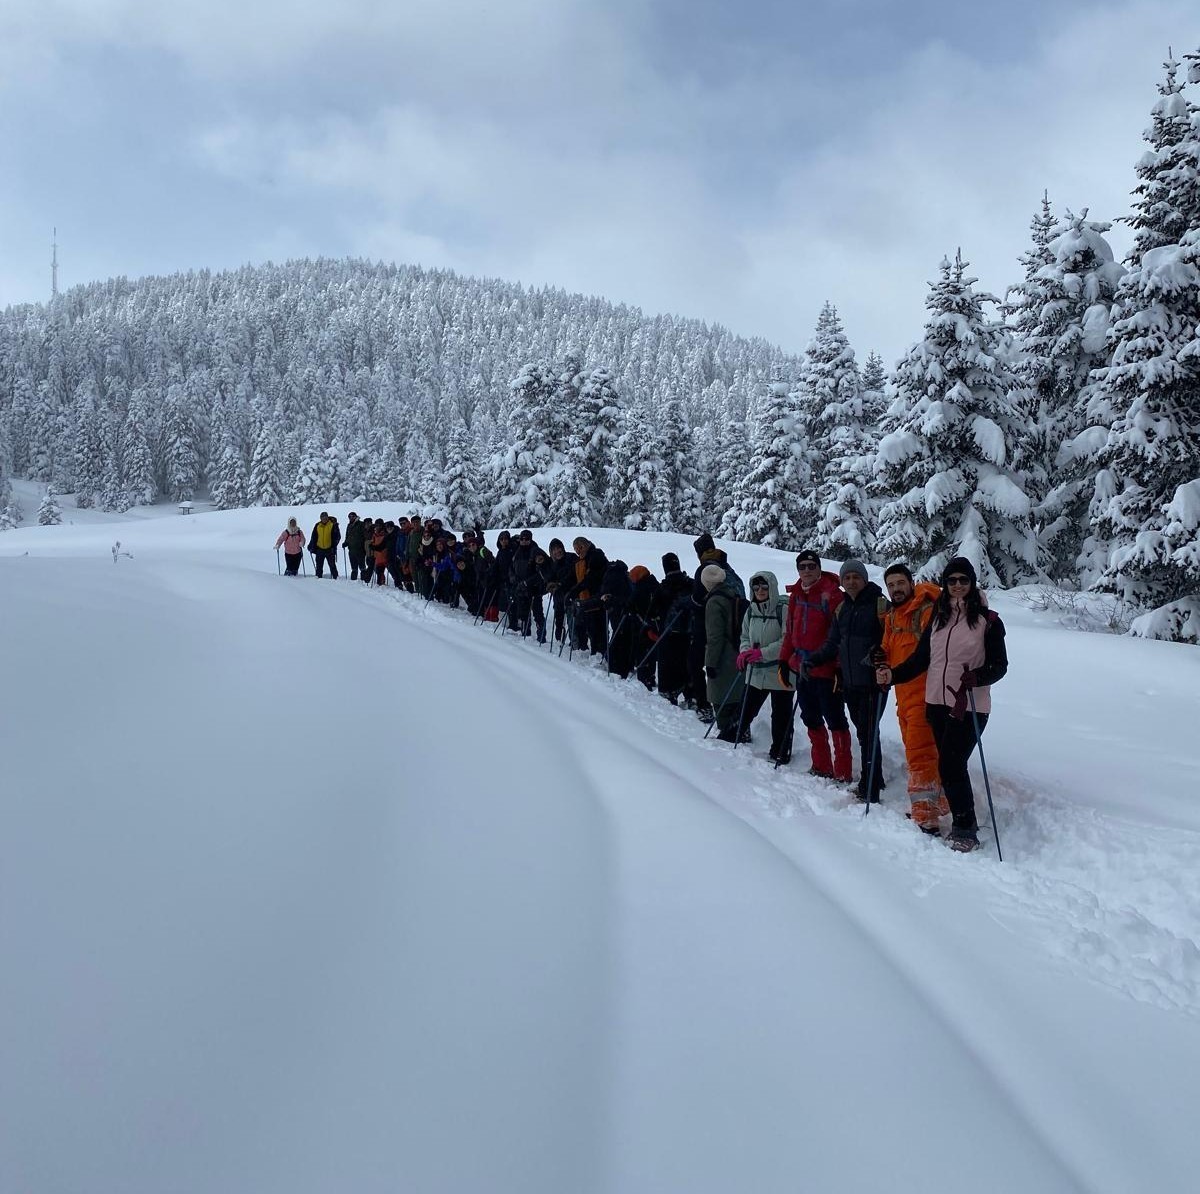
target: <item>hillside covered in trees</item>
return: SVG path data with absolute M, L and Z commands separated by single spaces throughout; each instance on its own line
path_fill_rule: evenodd
M 74 493 L 76 504 L 118 511 L 165 496 L 183 500 L 205 489 L 219 508 L 331 501 L 397 502 L 439 513 L 452 524 L 620 525 L 632 529 L 717 532 L 746 542 L 889 562 L 900 558 L 933 577 L 952 554 L 970 555 L 990 586 L 1042 581 L 1110 592 L 1142 612 L 1135 633 L 1200 640 L 1200 107 L 1170 60 L 1136 169 L 1133 250 L 1119 264 L 1106 237 L 1110 224 L 1041 203 L 1017 281 L 1001 299 L 976 291 L 961 254 L 943 261 L 928 294 L 926 328 L 889 377 L 874 353 L 860 364 L 831 302 L 822 306 L 811 342 L 799 357 L 694 320 L 656 316 L 594 298 L 405 266 L 322 260 L 79 286 L 52 302 L 0 312 L 0 529 L 15 522 L 10 475 L 48 483 L 51 522 L 57 493 Z M 1200 56 L 1190 55 L 1190 79 L 1200 83 Z

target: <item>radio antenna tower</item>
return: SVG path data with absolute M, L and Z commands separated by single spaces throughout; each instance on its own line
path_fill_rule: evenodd
M 52 300 L 58 297 L 58 270 L 57 253 L 56 226 L 52 231 Z

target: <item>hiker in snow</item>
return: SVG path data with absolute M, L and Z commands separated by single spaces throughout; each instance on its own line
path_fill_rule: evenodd
M 940 834 L 939 816 L 949 815 L 950 809 L 941 791 L 936 743 L 925 712 L 925 682 L 920 676 L 895 686 L 896 710 L 908 767 L 908 793 L 911 804 L 910 818 L 924 832 L 934 835 Z M 883 577 L 890 599 L 884 622 L 880 662 L 894 667 L 912 654 L 930 621 L 941 592 L 938 586 L 927 582 L 915 583 L 911 570 L 901 562 L 887 568 Z
M 386 527 L 383 518 L 376 518 L 368 542 L 368 546 L 370 567 L 373 573 L 378 586 L 385 586 L 386 580 L 388 553 L 388 545 Z
M 627 678 L 633 665 L 632 657 L 634 633 L 634 624 L 629 615 L 629 608 L 632 597 L 632 586 L 627 565 L 622 560 L 614 560 L 609 563 L 601 583 L 600 601 L 608 620 L 609 636 L 607 651 L 609 673 L 618 675 L 623 679 Z
M 410 526 L 406 548 L 406 560 L 415 593 L 422 598 L 428 597 L 428 577 L 421 562 L 425 529 L 419 514 L 413 513 L 410 517 Z
M 705 650 L 704 661 L 708 700 L 713 709 L 718 731 L 717 739 L 724 741 L 750 741 L 749 731 L 739 734 L 739 720 L 744 688 L 741 675 L 736 666 L 740 637 L 742 614 L 739 608 L 741 600 L 735 588 L 729 583 L 725 569 L 710 563 L 701 570 L 701 582 L 706 594 L 704 610 L 705 632 Z
M 567 592 L 567 600 L 575 602 L 574 612 L 575 649 L 589 649 L 592 654 L 606 654 L 608 643 L 608 629 L 605 611 L 600 601 L 601 586 L 609 563 L 604 552 L 585 537 L 581 536 L 572 541 L 576 556 L 574 582 Z
M 394 586 L 399 590 L 403 584 L 403 574 L 404 554 L 407 544 L 406 535 L 402 534 L 401 526 L 392 520 L 386 520 L 385 525 L 387 548 L 387 570 L 392 579 Z
M 362 579 L 369 582 L 370 572 L 366 566 L 368 527 L 367 522 L 361 520 L 356 512 L 351 511 L 348 516 L 348 522 L 344 538 L 344 542 L 350 567 L 350 580 Z
M 892 667 L 884 666 L 875 672 L 879 685 L 905 684 L 924 673 L 926 713 L 937 747 L 940 779 L 952 813 L 951 848 L 965 853 L 978 847 L 978 828 L 968 762 L 988 721 L 991 707 L 990 686 L 1004 677 L 1008 669 L 1004 625 L 997 614 L 987 608 L 986 599 L 978 587 L 975 568 L 966 557 L 954 557 L 946 566 L 941 577 L 942 591 L 932 617 L 911 656 Z M 977 717 L 970 712 L 972 694 Z
M 330 578 L 336 580 L 338 576 L 336 556 L 341 534 L 337 521 L 323 510 L 313 528 L 308 546 L 314 557 L 315 570 L 317 578 L 322 578 L 324 565 L 328 563 L 330 571 Z
M 703 722 L 711 722 L 713 718 L 712 706 L 707 698 L 707 682 L 705 664 L 705 625 L 707 594 L 701 581 L 701 574 L 706 565 L 718 566 L 725 574 L 725 580 L 739 597 L 745 598 L 745 588 L 740 578 L 729 564 L 726 552 L 715 546 L 712 535 L 706 532 L 698 536 L 693 545 L 699 562 L 693 578 L 689 657 L 689 672 L 695 697 L 697 715 Z
M 747 731 L 769 696 L 771 704 L 771 745 L 769 757 L 780 765 L 790 763 L 790 741 L 792 693 L 779 677 L 778 664 L 787 605 L 786 599 L 780 597 L 777 578 L 772 572 L 759 571 L 750 580 L 751 601 L 743 617 L 736 666 L 744 674 L 747 687 L 741 730 Z
M 430 597 L 442 604 L 457 606 L 457 571 L 454 554 L 448 535 L 440 535 L 435 538 L 433 555 L 430 560 L 431 584 Z
M 692 580 L 681 568 L 678 556 L 674 553 L 665 553 L 661 560 L 664 576 L 658 587 L 658 622 L 661 628 L 651 661 L 657 663 L 659 693 L 674 705 L 682 697 L 694 705 L 688 670 L 689 636 L 691 625 L 691 606 Z
M 542 578 L 536 562 L 537 557 L 545 555 L 536 543 L 530 530 L 524 529 L 520 533 L 512 558 L 511 572 L 513 597 L 510 615 L 512 624 L 521 631 L 523 637 L 529 637 L 531 626 L 536 626 L 537 643 L 546 643 L 545 613 L 543 604 L 544 588 Z
M 835 610 L 825 643 L 799 668 L 802 683 L 808 671 L 836 659 L 843 693 L 859 744 L 860 770 L 857 792 L 858 799 L 877 803 L 883 786 L 881 750 L 877 728 L 881 711 L 880 702 L 886 700 L 886 691 L 880 689 L 875 678 L 875 654 L 881 645 L 886 601 L 878 585 L 868 579 L 866 565 L 853 557 L 842 563 L 839 576 L 845 597 Z
M 662 623 L 658 620 L 659 604 L 659 582 L 645 565 L 636 565 L 628 571 L 632 590 L 627 616 L 632 624 L 632 661 L 637 670 L 637 679 L 651 692 L 655 687 L 656 661 L 650 653 L 658 639 Z
M 469 543 L 465 562 L 467 570 L 472 573 L 471 579 L 465 583 L 464 594 L 469 591 L 473 593 L 474 605 L 469 607 L 474 616 L 483 618 L 492 604 L 492 595 L 490 587 L 490 580 L 494 558 L 491 551 L 487 548 L 481 533 L 477 533 Z
M 476 580 L 477 541 L 473 531 L 464 531 L 462 545 L 455 562 L 457 574 L 457 589 L 469 613 L 474 617 L 478 612 L 479 597 Z
M 283 545 L 285 562 L 285 575 L 292 576 L 298 575 L 301 566 L 305 544 L 304 536 L 294 517 L 289 519 L 285 528 L 280 534 L 276 542 L 276 549 Z
M 562 642 L 566 632 L 566 594 L 575 582 L 575 566 L 577 559 L 574 553 L 568 553 L 561 539 L 554 538 L 550 542 L 547 558 L 539 565 L 545 590 L 552 595 L 554 642 Z
M 814 550 L 803 550 L 795 557 L 799 580 L 788 588 L 789 600 L 783 640 L 780 650 L 779 678 L 790 687 L 794 676 L 807 659 L 824 645 L 836 610 L 844 597 L 836 576 L 822 570 L 820 558 Z M 842 695 L 834 683 L 838 670 L 833 662 L 808 669 L 796 684 L 798 708 L 810 742 L 813 774 L 848 782 L 853 778 L 849 727 Z M 830 748 L 830 733 L 833 740 L 833 753 Z
M 511 576 L 512 558 L 515 550 L 510 532 L 503 529 L 497 536 L 495 553 L 493 559 L 489 587 L 492 596 L 490 604 L 497 608 L 503 616 L 507 627 L 513 626 L 509 613 L 511 592 Z

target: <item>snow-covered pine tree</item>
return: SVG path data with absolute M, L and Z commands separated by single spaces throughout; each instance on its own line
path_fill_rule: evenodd
M 806 545 L 812 532 L 810 491 L 812 487 L 808 448 L 796 402 L 796 392 L 785 382 L 778 380 L 769 384 L 755 407 L 749 468 L 735 491 L 733 506 L 736 513 L 732 520 L 735 539 L 784 550 L 798 550 Z
M 217 509 L 224 510 L 241 508 L 247 504 L 248 490 L 248 478 L 241 449 L 236 439 L 234 430 L 229 424 L 228 419 L 223 412 L 214 419 L 213 434 L 215 459 L 211 487 L 213 502 Z M 223 411 L 219 404 L 216 411 Z
M 62 521 L 62 514 L 53 485 L 49 483 L 39 506 L 37 517 L 39 525 L 59 525 Z
M 247 501 L 254 506 L 276 506 L 284 504 L 287 489 L 283 483 L 279 447 L 281 433 L 277 424 L 272 419 L 263 422 L 255 441 L 251 462 L 247 493 Z
M 861 376 L 861 388 L 864 393 L 873 393 L 881 396 L 887 383 L 885 367 L 881 356 L 873 350 L 868 355 L 863 366 Z
M 326 451 L 317 437 L 311 436 L 306 442 L 291 492 L 291 503 L 303 505 L 327 503 L 336 492 L 336 479 L 332 473 Z
M 1016 456 L 1027 492 L 1034 504 L 1034 520 L 1039 536 L 1039 564 L 1054 581 L 1078 584 L 1078 557 L 1088 530 L 1088 508 L 1094 484 L 1095 467 L 1089 464 L 1095 450 L 1097 429 L 1089 427 L 1087 386 L 1091 371 L 1108 361 L 1107 337 L 1115 294 L 1124 269 L 1116 261 L 1104 235 L 1112 225 L 1087 219 L 1086 209 L 1079 217 L 1068 212 L 1043 250 L 1050 260 L 1019 285 L 1022 315 L 1021 328 L 1016 337 L 1021 356 L 1018 368 L 1020 405 L 1024 417 L 1020 451 Z M 1098 430 L 1101 443 L 1107 429 Z
M 922 342 L 913 346 L 897 366 L 892 385 L 893 400 L 878 449 L 875 471 L 884 498 L 875 552 L 884 561 L 907 560 L 924 579 L 938 577 L 948 559 L 960 554 L 972 559 L 983 585 L 1014 585 L 1030 578 L 1036 569 L 1036 543 L 1030 519 L 1030 502 L 1008 464 L 1017 429 L 1010 397 L 1014 382 L 1007 364 L 1003 330 L 984 315 L 983 304 L 997 300 L 974 290 L 959 252 L 953 264 L 946 259 L 925 303 L 931 312 Z
M 446 468 L 444 474 L 444 504 L 452 527 L 465 529 L 474 527 L 480 521 L 482 510 L 477 489 L 478 462 L 472 437 L 463 423 L 459 421 L 450 433 Z
M 200 479 L 200 434 L 190 392 L 179 380 L 170 383 L 164 407 L 163 430 L 163 444 L 166 485 L 173 501 L 180 501 L 194 497 Z
M 78 508 L 91 508 L 103 491 L 106 456 L 101 434 L 101 419 L 94 381 L 89 378 L 81 383 L 75 394 L 73 405 L 73 463 L 71 471 L 75 487 L 75 503 Z
M 1131 267 L 1118 288 L 1114 323 L 1109 334 L 1111 364 L 1095 373 L 1090 398 L 1091 419 L 1110 428 L 1099 458 L 1092 505 L 1092 535 L 1084 542 L 1084 559 L 1106 551 L 1107 563 L 1095 584 L 1150 613 L 1134 624 L 1134 634 L 1188 638 L 1197 634 L 1196 608 L 1200 601 L 1190 563 L 1194 531 L 1191 495 L 1200 470 L 1200 113 L 1177 81 L 1178 63 L 1170 60 L 1146 137 L 1151 147 L 1138 164 L 1137 204 L 1130 222 L 1137 228 L 1137 240 L 1128 260 Z
M 611 455 L 621 428 L 622 408 L 610 371 L 601 365 L 590 371 L 580 390 L 572 432 L 583 448 L 590 502 L 600 513 L 598 521 L 607 518 L 617 521 L 617 511 L 604 508 L 609 488 L 608 473 Z
M 668 495 L 664 483 L 664 470 L 659 440 L 654 431 L 648 411 L 640 395 L 624 410 L 623 427 L 613 452 L 611 472 L 611 506 L 625 528 L 635 530 L 666 530 L 669 523 Z
M 836 559 L 870 555 L 872 529 L 869 524 L 871 505 L 867 494 L 873 438 L 865 426 L 861 383 L 853 352 L 834 305 L 826 301 L 819 316 L 813 340 L 806 349 L 805 388 L 810 414 L 808 457 L 811 463 L 813 480 L 811 512 L 807 518 L 815 527 L 812 545 L 821 555 Z
M 556 383 L 543 366 L 528 362 L 510 384 L 514 402 L 508 425 L 509 437 L 507 446 L 491 462 L 494 483 L 501 496 L 491 513 L 494 525 L 533 526 L 546 525 L 555 477 L 561 465 L 560 457 L 546 441 L 546 429 L 557 425 L 553 410 Z

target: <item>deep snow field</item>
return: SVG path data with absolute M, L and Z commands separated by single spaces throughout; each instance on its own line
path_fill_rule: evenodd
M 1195 1131 L 1200 1076 L 1200 650 L 1069 630 L 1000 593 L 1011 663 L 984 740 L 1005 854 L 955 855 L 906 822 L 902 758 L 893 710 L 884 715 L 887 792 L 869 817 L 839 788 L 807 776 L 807 752 L 777 772 L 767 760 L 767 709 L 748 749 L 702 740 L 703 725 L 637 684 L 394 590 L 277 576 L 272 546 L 289 510 L 103 515 L 63 506 L 72 524 L 0 534 L 4 667 L 0 693 L 0 1190 L 6 1194 L 639 1194 L 1184 1192 L 1200 1190 Z M 690 536 L 591 531 L 609 557 L 659 568 L 666 549 L 694 567 Z M 793 555 L 723 542 L 743 579 L 766 567 L 791 584 Z M 307 532 L 317 508 L 295 510 Z

